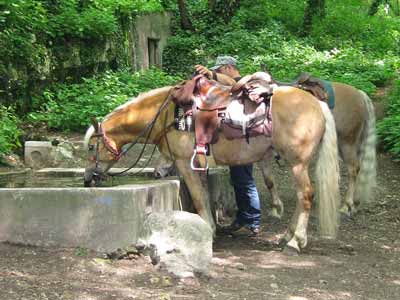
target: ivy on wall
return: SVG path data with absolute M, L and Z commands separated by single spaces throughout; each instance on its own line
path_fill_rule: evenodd
M 16 104 L 20 111 L 30 110 L 32 94 L 39 90 L 49 82 L 56 81 L 74 80 L 83 75 L 89 75 L 110 67 L 123 67 L 128 60 L 117 58 L 125 55 L 123 46 L 112 47 L 112 45 L 124 45 L 123 26 L 138 13 L 162 11 L 162 6 L 159 0 L 15 0 L 6 0 L 0 3 L 0 104 Z M 96 55 L 114 57 L 108 66 L 95 65 Z M 74 68 L 65 73 L 70 66 Z

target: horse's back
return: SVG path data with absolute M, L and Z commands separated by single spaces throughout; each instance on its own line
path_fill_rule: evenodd
M 312 115 L 318 115 L 322 116 L 322 112 L 319 104 L 317 99 L 309 93 L 303 90 L 296 88 L 288 86 L 282 86 L 274 90 L 274 93 L 271 99 L 272 103 L 272 110 L 273 116 L 282 118 L 286 119 L 287 122 L 296 121 L 304 118 L 308 118 Z

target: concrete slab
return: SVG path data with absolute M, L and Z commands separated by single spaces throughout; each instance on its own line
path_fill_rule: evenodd
M 3 241 L 41 246 L 76 247 L 80 246 L 98 251 L 109 252 L 136 242 L 146 213 L 179 210 L 179 180 L 164 180 L 163 181 L 137 185 L 128 185 L 106 188 L 40 188 L 0 189 L 0 241 Z

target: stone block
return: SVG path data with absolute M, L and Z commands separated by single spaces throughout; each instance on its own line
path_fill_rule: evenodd
M 51 142 L 45 141 L 26 141 L 25 144 L 24 160 L 27 167 L 30 167 L 35 169 L 44 167 L 49 166 L 49 161 L 53 161 L 51 154 L 53 147 Z

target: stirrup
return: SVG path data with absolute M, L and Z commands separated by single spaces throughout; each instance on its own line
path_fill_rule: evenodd
M 205 147 L 196 147 L 196 149 L 194 149 L 193 155 L 191 159 L 191 164 L 190 162 L 191 168 L 192 170 L 197 171 L 207 172 L 208 168 L 208 163 L 206 155 L 206 151 Z M 195 167 L 194 162 L 195 157 L 198 155 L 198 154 L 200 154 L 204 155 L 206 164 L 204 168 L 202 167 Z

